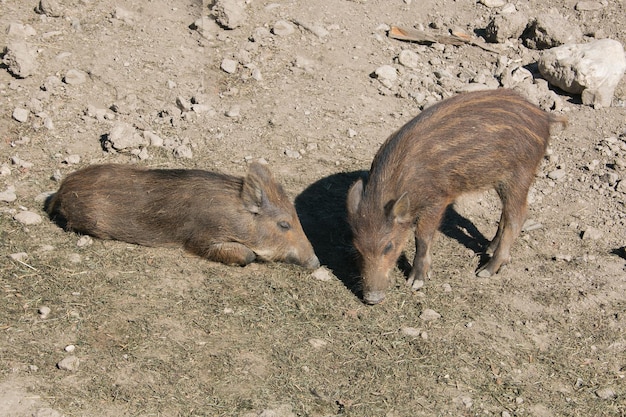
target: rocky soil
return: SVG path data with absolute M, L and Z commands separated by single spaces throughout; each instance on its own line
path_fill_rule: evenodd
M 224 415 L 259 416 L 624 416 L 626 411 L 626 85 L 622 77 L 608 96 L 605 87 L 569 93 L 555 87 L 538 63 L 551 47 L 612 39 L 626 46 L 624 1 L 341 0 L 313 2 L 249 0 L 195 1 L 132 0 L 111 3 L 85 0 L 0 1 L 0 288 L 0 416 Z M 405 288 L 401 268 L 393 272 L 397 282 L 382 305 L 366 306 L 358 299 L 358 280 L 344 214 L 345 190 L 367 168 L 383 139 L 429 105 L 465 90 L 512 87 L 546 110 L 569 118 L 569 127 L 555 133 L 530 195 L 530 219 L 513 249 L 513 261 L 495 277 L 475 278 L 483 247 L 496 231 L 500 205 L 494 192 L 464 197 L 450 210 L 434 248 L 432 279 L 417 293 Z M 154 167 L 199 168 L 243 175 L 250 160 L 264 160 L 294 199 L 304 227 L 324 267 L 314 272 L 283 264 L 254 264 L 241 268 L 208 262 L 175 249 L 147 248 L 66 233 L 46 217 L 42 204 L 68 173 L 93 163 L 114 162 Z M 420 35 L 417 43 L 390 36 L 395 26 Z

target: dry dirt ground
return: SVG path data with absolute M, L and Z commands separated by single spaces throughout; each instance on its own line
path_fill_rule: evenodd
M 418 293 L 405 288 L 400 270 L 384 304 L 366 307 L 358 296 L 343 205 L 347 187 L 368 166 L 381 141 L 422 109 L 412 95 L 388 93 L 370 74 L 380 65 L 392 65 L 402 48 L 419 52 L 424 77 L 438 64 L 454 74 L 460 68 L 492 70 L 501 56 L 519 58 L 518 48 L 503 45 L 500 55 L 472 46 L 424 47 L 387 38 L 383 25 L 421 26 L 434 31 L 458 26 L 470 32 L 485 28 L 492 10 L 472 0 L 248 1 L 244 25 L 229 31 L 208 22 L 202 33 L 192 23 L 210 13 L 210 5 L 195 1 L 134 0 L 111 2 L 62 0 L 63 17 L 44 17 L 34 12 L 36 1 L 0 0 L 0 45 L 6 45 L 5 29 L 12 21 L 30 25 L 37 31 L 27 41 L 38 53 L 36 74 L 19 80 L 0 67 L 0 161 L 11 169 L 0 178 L 0 192 L 14 186 L 17 201 L 0 203 L 0 416 L 294 416 L 626 416 L 626 195 L 618 181 L 625 181 L 626 86 L 621 80 L 612 108 L 592 109 L 559 92 L 570 126 L 552 138 L 551 154 L 542 164 L 532 193 L 530 217 L 542 227 L 523 233 L 514 246 L 512 262 L 494 278 L 475 278 L 481 245 L 494 234 L 499 216 L 498 200 L 491 193 L 464 198 L 449 217 L 434 247 L 432 277 Z M 212 263 L 173 249 L 147 248 L 106 240 L 78 247 L 79 236 L 60 229 L 45 217 L 40 196 L 59 187 L 56 179 L 88 164 L 104 162 L 136 163 L 153 167 L 197 167 L 243 175 L 250 160 L 264 158 L 293 198 L 321 262 L 333 273 L 331 281 L 315 280 L 307 269 L 281 264 L 255 264 L 242 268 Z M 624 1 L 607 0 L 600 11 L 575 12 L 575 0 L 513 2 L 530 15 L 552 9 L 584 28 L 626 43 Z M 148 158 L 102 150 L 101 139 L 120 120 L 192 150 L 191 158 L 177 156 L 168 148 L 148 147 Z M 25 226 L 12 217 L 26 208 L 44 217 L 42 223 Z M 176 97 L 204 104 L 203 112 L 179 113 Z M 295 32 L 282 37 L 268 32 L 279 19 L 292 22 Z M 71 68 L 87 73 L 86 81 L 75 85 L 59 82 Z M 15 107 L 31 109 L 28 121 L 21 124 L 11 117 Z M 56 364 L 72 355 L 81 362 L 74 370 L 60 370 Z M 225 57 L 240 61 L 232 75 L 219 67 Z M 442 316 L 427 322 L 422 314 L 430 308 Z M 546 175 L 560 167 L 566 174 L 555 180 Z M 320 24 L 328 33 L 312 33 L 311 25 Z M 456 93 L 442 85 L 438 90 L 443 97 Z M 13 156 L 32 165 L 11 165 Z M 14 260 L 6 255 L 22 252 L 28 256 Z M 39 313 L 42 306 L 51 309 L 46 318 Z

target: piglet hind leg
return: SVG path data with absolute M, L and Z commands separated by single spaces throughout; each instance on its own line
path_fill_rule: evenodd
M 507 264 L 510 260 L 510 250 L 514 241 L 520 233 L 523 224 L 527 213 L 527 196 L 530 185 L 530 181 L 518 182 L 514 190 L 509 190 L 503 187 L 498 190 L 503 205 L 501 217 L 497 232 L 494 238 L 486 250 L 487 253 L 492 253 L 491 259 L 476 271 L 477 276 L 486 278 L 496 274 L 503 265 Z
M 253 262 L 256 258 L 255 253 L 250 249 L 244 245 L 234 242 L 226 242 L 222 243 L 213 244 L 200 251 L 196 249 L 192 250 L 199 255 L 210 260 L 230 265 L 237 265 L 244 266 Z

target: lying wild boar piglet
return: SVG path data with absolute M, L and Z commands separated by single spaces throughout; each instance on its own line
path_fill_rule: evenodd
M 480 277 L 487 277 L 498 272 L 501 266 L 510 260 L 510 248 L 524 222 L 527 211 L 527 195 L 539 164 L 545 152 L 553 123 L 566 124 L 566 120 L 542 111 L 511 90 L 501 89 L 460 94 L 429 107 L 389 137 L 375 155 L 367 181 L 357 180 L 349 190 L 347 201 L 348 220 L 353 233 L 353 243 L 360 257 L 363 295 L 365 303 L 375 304 L 383 300 L 389 283 L 389 272 L 396 263 L 414 224 L 416 249 L 413 266 L 408 278 L 408 284 L 418 289 L 427 277 L 431 261 L 430 248 L 432 240 L 447 206 L 463 193 L 491 188 L 495 188 L 502 202 L 503 208 L 497 232 L 486 251 L 493 254 L 490 260 L 476 272 Z
M 231 264 L 247 265 L 257 259 L 268 261 L 281 261 L 298 264 L 310 268 L 318 268 L 319 262 L 310 243 L 304 233 L 294 207 L 281 186 L 274 179 L 267 167 L 258 163 L 252 163 L 245 178 L 200 170 L 166 169 L 146 169 L 125 165 L 94 165 L 68 175 L 57 192 L 48 201 L 46 209 L 52 219 L 67 229 L 105 239 L 113 239 L 146 246 L 181 246 L 193 253 L 211 260 Z

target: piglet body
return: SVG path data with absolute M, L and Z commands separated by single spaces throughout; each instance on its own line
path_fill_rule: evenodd
M 147 169 L 126 165 L 107 164 L 90 166 L 67 176 L 56 193 L 48 200 L 46 208 L 51 218 L 66 229 L 104 239 L 113 239 L 146 246 L 181 246 L 193 253 L 211 260 L 231 264 L 246 265 L 256 259 L 294 263 L 310 268 L 319 267 L 319 261 L 303 231 L 294 207 L 281 186 L 276 182 L 267 167 L 258 163 L 252 163 L 245 178 L 201 170 L 165 169 Z
M 501 266 L 509 261 L 511 244 L 520 232 L 527 213 L 527 195 L 539 164 L 546 150 L 552 123 L 566 124 L 566 120 L 543 111 L 511 90 L 501 89 L 460 94 L 429 107 L 389 137 L 374 157 L 367 181 L 359 180 L 350 188 L 347 200 L 348 221 L 353 233 L 353 242 L 360 258 L 364 300 L 373 305 L 384 299 L 386 289 L 390 284 L 388 274 L 397 261 L 413 226 L 415 230 L 416 254 L 407 283 L 417 289 L 427 277 L 431 261 L 430 248 L 433 237 L 439 226 L 446 207 L 460 195 L 469 192 L 492 188 L 496 190 L 503 204 L 503 208 L 497 232 L 486 251 L 494 256 L 476 272 L 480 276 L 487 277 L 498 272 Z

